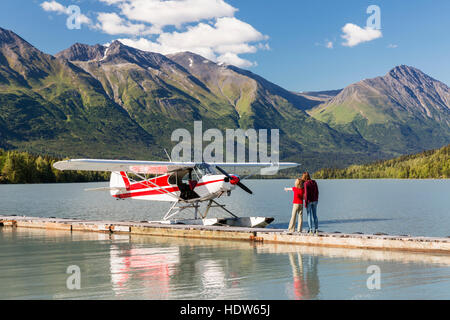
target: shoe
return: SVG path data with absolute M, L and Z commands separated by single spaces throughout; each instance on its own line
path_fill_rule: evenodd
M 316 228 L 315 233 L 316 237 L 318 234 L 318 230 Z

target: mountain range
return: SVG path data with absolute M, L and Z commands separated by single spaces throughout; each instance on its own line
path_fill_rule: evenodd
M 332 98 L 308 111 L 310 115 L 340 131 L 359 135 L 366 140 L 380 146 L 385 152 L 412 153 L 445 145 L 449 141 L 450 131 L 450 90 L 448 86 L 432 78 L 416 68 L 402 65 L 391 69 L 385 76 L 367 79 L 351 85 L 345 88 Z
M 59 156 L 146 159 L 164 158 L 164 148 L 170 149 L 175 143 L 170 141 L 172 130 L 179 128 L 191 129 L 195 120 L 203 120 L 203 128 L 279 129 L 281 158 L 300 162 L 311 171 L 324 166 L 335 167 L 439 147 L 450 141 L 450 92 L 447 86 L 412 67 L 404 66 L 395 67 L 386 76 L 362 81 L 342 89 L 319 92 L 291 92 L 249 71 L 230 65 L 218 64 L 189 51 L 168 55 L 134 49 L 116 41 L 108 46 L 77 44 L 53 56 L 42 52 L 11 31 L 0 28 L 0 147 Z

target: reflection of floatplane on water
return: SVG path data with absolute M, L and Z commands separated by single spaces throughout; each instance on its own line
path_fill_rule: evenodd
M 226 208 L 215 200 L 225 194 L 230 195 L 236 186 L 251 194 L 251 190 L 243 184 L 239 175 L 274 174 L 279 170 L 299 166 L 295 163 L 216 163 L 210 164 L 202 162 L 172 162 L 119 160 L 76 159 L 78 160 L 66 160 L 55 163 L 54 167 L 60 170 L 105 171 L 111 171 L 110 187 L 103 188 L 89 189 L 91 191 L 110 191 L 111 195 L 119 200 L 128 198 L 144 200 L 173 202 L 173 204 L 159 223 L 178 224 L 223 225 L 247 227 L 265 227 L 274 220 L 269 217 L 239 217 Z M 208 213 L 211 208 L 219 208 L 228 213 L 231 217 L 223 218 L 207 218 Z M 186 210 L 194 211 L 194 219 L 171 219 Z M 223 168 L 235 172 L 229 175 Z M 149 179 L 149 175 L 157 176 Z M 201 203 L 206 203 L 203 209 Z

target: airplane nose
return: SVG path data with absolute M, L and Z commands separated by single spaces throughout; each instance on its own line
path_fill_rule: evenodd
M 232 174 L 229 182 L 233 185 L 237 185 L 240 181 L 240 178 L 237 176 L 233 175 Z
M 233 186 L 237 185 L 238 186 L 245 191 L 250 194 L 254 194 L 253 193 L 250 189 L 240 182 L 240 178 L 237 176 L 233 175 L 229 175 L 226 171 L 222 169 L 218 166 L 216 166 L 216 170 L 217 169 L 228 178 L 231 185 Z
M 222 180 L 226 183 L 226 187 L 225 188 L 230 191 L 234 189 L 235 189 L 237 183 L 235 179 L 235 177 L 231 176 L 230 177 L 226 177 Z
M 233 176 L 227 177 L 226 176 L 223 180 L 224 182 L 228 182 L 232 184 L 233 185 L 235 185 L 239 183 L 240 182 L 240 178 L 237 176 L 231 175 Z

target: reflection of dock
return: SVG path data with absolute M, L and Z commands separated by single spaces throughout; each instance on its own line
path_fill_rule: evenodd
M 337 248 L 313 246 L 308 246 L 284 244 L 265 244 L 257 247 L 257 253 L 291 254 L 298 253 L 314 256 L 322 256 L 330 258 L 347 258 L 365 261 L 389 261 L 405 263 L 420 263 L 444 265 L 450 265 L 450 255 L 446 254 L 403 251 L 393 250 L 374 250 L 356 249 L 349 250 L 346 248 Z
M 277 229 L 263 229 L 220 226 L 178 225 L 172 225 L 138 222 L 96 221 L 69 219 L 8 216 L 0 216 L 0 225 L 17 227 L 64 230 L 69 231 L 82 231 L 138 235 L 210 239 L 235 240 L 242 240 L 255 242 L 313 246 L 340 248 L 371 249 L 401 251 L 428 252 L 450 254 L 450 238 L 439 238 L 383 235 L 328 233 L 321 233 L 317 236 L 295 233 L 287 233 L 283 230 Z

